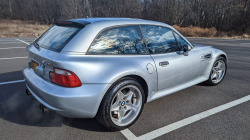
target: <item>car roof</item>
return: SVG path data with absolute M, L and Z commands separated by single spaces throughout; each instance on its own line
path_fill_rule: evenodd
M 112 22 L 116 22 L 116 23 L 120 21 L 122 25 L 124 22 L 128 23 L 128 22 L 132 24 L 134 23 L 135 24 L 148 24 L 163 25 L 168 26 L 170 25 L 160 22 L 147 20 L 132 18 L 113 18 L 107 17 L 104 17 L 100 18 L 87 18 L 71 19 L 66 21 L 70 21 L 82 24 L 83 25 L 91 24 L 92 23 L 103 22 L 112 24 Z
M 87 22 L 91 23 L 103 21 L 111 21 L 109 20 L 115 21 L 113 20 L 120 21 L 124 21 L 124 20 L 128 21 L 139 20 L 143 20 L 141 19 L 127 18 L 119 18 L 105 17 L 101 17 L 99 18 L 83 18 L 75 19 L 71 19 L 71 21 L 82 22 Z

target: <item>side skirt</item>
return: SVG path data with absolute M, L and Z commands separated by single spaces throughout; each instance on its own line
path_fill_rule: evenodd
M 166 89 L 161 90 L 151 94 L 152 95 L 148 97 L 147 102 L 149 102 L 162 97 L 166 96 L 181 90 L 192 86 L 205 81 L 209 78 L 208 77 L 200 76 L 192 80 L 182 84 Z

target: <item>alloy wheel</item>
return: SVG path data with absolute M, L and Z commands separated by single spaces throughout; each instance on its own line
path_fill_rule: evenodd
M 222 80 L 225 73 L 225 65 L 224 61 L 220 60 L 216 62 L 213 66 L 212 70 L 211 79 L 213 83 L 218 83 Z
M 110 111 L 111 119 L 113 122 L 115 124 L 119 126 L 124 126 L 129 124 L 134 120 L 135 120 L 139 113 L 141 109 L 142 103 L 142 96 L 140 91 L 137 87 L 132 85 L 128 85 L 119 90 L 113 98 L 111 104 Z

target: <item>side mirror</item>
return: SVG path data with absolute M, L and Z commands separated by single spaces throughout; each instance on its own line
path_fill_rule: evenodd
M 185 45 L 183 47 L 183 54 L 184 56 L 188 56 L 188 52 L 192 49 L 190 48 L 192 47 Z

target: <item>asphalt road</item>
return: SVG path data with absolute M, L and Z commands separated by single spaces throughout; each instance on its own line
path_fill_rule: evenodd
M 24 82 L 12 83 L 6 84 L 5 82 L 15 81 L 24 79 L 21 70 L 27 66 L 27 56 L 25 48 L 28 45 L 14 38 L 0 38 L 0 140 L 24 139 L 28 140 L 39 139 L 47 140 L 54 139 L 73 139 L 127 139 L 127 136 L 120 132 L 113 132 L 108 130 L 100 124 L 94 119 L 72 119 L 63 117 L 53 112 L 43 113 L 38 109 L 39 103 L 33 96 L 26 96 L 25 91 L 26 87 Z M 250 94 L 250 40 L 235 40 L 215 39 L 193 38 L 188 38 L 191 42 L 204 44 L 213 46 L 226 52 L 229 60 L 227 73 L 223 82 L 219 86 L 210 87 L 200 84 L 159 99 L 146 104 L 140 117 L 135 124 L 128 129 L 134 136 L 138 137 L 158 129 L 172 124 L 179 121 L 208 110 L 231 102 L 246 96 Z M 241 139 L 243 140 L 250 139 L 250 100 L 235 106 L 187 125 L 180 124 L 182 127 L 159 136 L 155 139 L 198 139 Z M 31 43 L 34 38 L 17 38 L 26 42 Z

